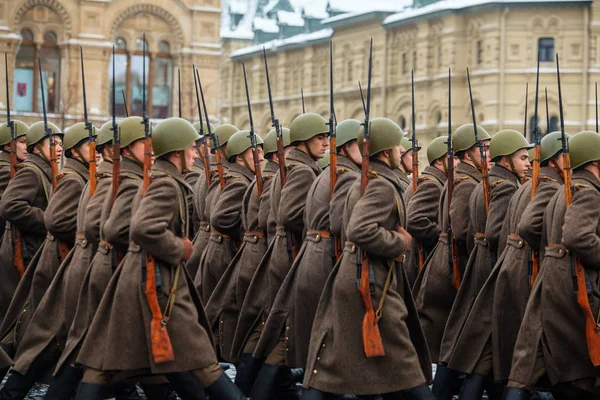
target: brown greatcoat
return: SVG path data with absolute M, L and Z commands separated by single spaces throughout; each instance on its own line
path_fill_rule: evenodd
M 305 368 L 313 322 L 323 288 L 335 262 L 332 238 L 323 237 L 323 232 L 330 233 L 330 221 L 334 219 L 342 220 L 346 197 L 353 183 L 359 176 L 359 167 L 343 155 L 338 155 L 337 163 L 338 167 L 334 197 L 330 201 L 330 172 L 327 168 L 314 181 L 307 195 L 304 219 L 308 232 L 299 253 L 279 290 L 266 322 L 255 352 L 266 356 L 274 349 L 280 338 L 285 338 L 286 347 L 286 365 L 296 368 Z M 341 223 L 337 223 L 336 232 L 341 235 Z
M 183 247 L 181 237 L 187 237 L 189 219 L 186 192 L 191 190 L 175 166 L 166 160 L 157 159 L 152 168 L 153 179 L 144 197 L 139 191 L 134 202 L 130 230 L 131 240 L 127 254 L 114 273 L 78 355 L 77 363 L 101 371 L 120 371 L 133 374 L 142 373 L 162 374 L 201 369 L 217 362 L 202 303 L 185 268 L 181 266 L 181 273 L 176 285 L 176 297 L 167 328 L 173 349 L 175 360 L 158 364 L 153 361 L 149 335 L 151 315 L 146 299 L 142 273 L 142 258 L 146 251 L 154 257 L 162 283 L 158 290 L 158 299 L 161 309 L 164 310 L 173 281 L 176 267 L 182 263 Z
M 4 192 L 0 201 L 0 216 L 9 223 L 6 227 L 6 231 L 0 246 L 0 292 L 0 319 L 3 323 L 20 280 L 21 280 L 13 263 L 13 257 L 14 245 L 11 225 L 20 231 L 23 244 L 23 256 L 24 264 L 27 268 L 34 256 L 43 243 L 47 232 L 44 220 L 44 212 L 47 206 L 51 190 L 51 169 L 49 163 L 45 161 L 37 154 L 28 154 L 26 161 L 19 165 L 18 171 Z M 12 316 L 9 323 L 13 322 L 16 316 Z M 17 314 L 23 309 L 19 307 Z M 27 279 L 27 273 L 22 278 Z M 30 292 L 28 286 L 26 292 Z
M 405 194 L 407 190 L 411 185 L 412 184 L 411 180 L 405 172 L 404 172 L 399 168 L 395 168 L 393 171 L 399 180 L 400 184 L 401 191 L 400 192 L 402 196 L 405 196 Z
M 210 224 L 212 229 L 210 238 L 202 256 L 199 269 L 202 273 L 199 287 L 202 300 L 206 305 L 222 276 L 235 255 L 244 235 L 244 228 L 242 224 L 242 202 L 240 202 L 254 176 L 253 172 L 246 167 L 235 163 L 230 163 L 227 172 L 224 177 L 225 186 L 211 207 Z
M 61 263 L 59 251 L 59 241 L 66 243 L 69 247 L 73 246 L 75 240 L 77 225 L 77 211 L 81 195 L 89 176 L 88 168 L 82 163 L 73 159 L 67 159 L 62 172 L 59 176 L 58 186 L 54 189 L 46 210 L 43 215 L 48 232 L 45 240 L 33 259 L 28 266 L 25 274 L 21 280 L 0 330 L 3 342 L 10 341 L 15 347 L 19 347 L 24 335 L 35 312 L 57 272 Z M 67 259 L 72 256 L 68 254 Z
M 204 172 L 204 168 L 203 159 L 199 158 L 194 160 L 194 162 L 190 171 L 184 175 L 184 178 L 190 187 L 195 188 L 197 183 L 200 178 L 206 180 Z M 192 222 L 191 231 L 192 237 L 196 237 L 195 236 L 198 230 L 200 221 L 195 209 L 194 200 L 194 191 L 188 196 L 188 204 Z
M 489 212 L 486 217 L 483 182 L 477 186 L 470 199 L 470 226 L 475 235 L 474 242 L 476 246 L 472 251 L 463 276 L 445 328 L 441 346 L 440 355 L 442 362 L 448 363 L 450 369 L 462 370 L 464 364 L 477 362 L 477 356 L 474 361 L 464 348 L 458 346 L 457 341 L 477 296 L 491 272 L 497 255 L 502 253 L 506 240 L 500 240 L 502 228 L 507 212 L 509 202 L 519 185 L 518 177 L 507 169 L 499 165 L 495 165 L 489 170 L 490 195 Z M 471 345 L 466 343 L 467 348 Z
M 0 153 L 0 199 L 6 189 L 10 181 L 10 153 L 5 151 Z M 0 240 L 4 233 L 6 221 L 0 215 Z
M 98 250 L 93 257 L 81 284 L 80 290 L 77 296 L 77 306 L 73 320 L 70 326 L 67 340 L 57 366 L 56 373 L 66 361 L 71 364 L 75 361 L 80 347 L 85 337 L 118 262 L 117 258 L 122 254 L 126 254 L 129 242 L 129 229 L 132 211 L 132 204 L 142 182 L 143 170 L 140 165 L 125 157 L 120 162 L 119 187 L 114 205 L 112 201 L 112 168 L 105 178 L 108 182 L 109 192 L 104 197 L 101 207 L 100 221 L 96 223 L 97 218 L 85 219 L 84 223 L 86 234 L 99 240 Z M 96 194 L 93 200 L 101 200 Z M 87 208 L 92 208 L 91 201 Z
M 206 311 L 213 333 L 218 339 L 218 353 L 223 360 L 236 363 L 239 358 L 237 354 L 233 354 L 231 350 L 238 319 L 245 295 L 255 270 L 267 248 L 267 224 L 266 219 L 261 222 L 259 218 L 261 208 L 268 208 L 268 204 L 263 203 L 269 190 L 272 179 L 277 170 L 277 164 L 269 161 L 262 170 L 263 176 L 263 190 L 261 198 L 259 199 L 255 180 L 251 182 L 243 196 L 242 205 L 241 222 L 245 232 L 240 248 L 220 279 L 206 306 Z
M 86 165 L 74 159 L 67 159 L 63 170 L 66 174 L 54 191 L 45 214 L 45 218 L 49 233 L 66 242 L 72 242 L 78 232 L 74 246 L 65 259 L 58 267 L 37 307 L 28 311 L 31 319 L 14 358 L 14 369 L 25 375 L 33 362 L 45 351 L 49 351 L 57 360 L 64 345 L 68 329 L 65 325 L 66 314 L 72 315 L 75 307 L 67 305 L 66 300 L 78 296 L 79 286 L 66 284 L 71 269 L 87 269 L 93 245 L 87 239 L 83 234 L 83 220 L 99 213 L 91 213 L 87 207 L 90 202 L 88 182 L 89 172 Z M 47 269 L 47 264 L 54 265 L 57 254 L 48 254 L 45 250 L 50 246 L 45 245 L 41 255 L 53 258 L 40 258 L 34 279 Z M 64 219 L 64 231 L 59 235 L 52 226 L 59 223 L 60 219 Z M 67 234 L 72 235 L 71 239 L 67 240 Z M 99 183 L 98 190 L 104 190 Z M 75 173 L 69 172 L 72 168 Z
M 440 347 L 445 327 L 456 293 L 451 281 L 451 266 L 449 266 L 447 230 L 448 230 L 448 207 L 446 198 L 447 188 L 445 184 L 440 198 L 439 223 L 442 231 L 437 244 L 425 263 L 414 285 L 413 294 L 420 319 L 427 341 L 432 361 L 436 363 L 440 361 Z M 471 250 L 473 246 L 473 233 L 468 230 L 469 212 L 469 199 L 476 186 L 481 179 L 481 172 L 472 165 L 460 162 L 455 169 L 455 183 L 450 212 L 452 232 L 455 238 L 458 251 L 458 258 L 461 270 L 465 268 Z
M 405 194 L 405 201 L 407 205 L 407 230 L 413 238 L 413 242 L 412 251 L 406 253 L 406 258 L 403 264 L 406 271 L 409 282 L 412 287 L 417 277 L 419 270 L 418 243 L 422 243 L 425 259 L 432 253 L 438 241 L 441 231 L 441 227 L 438 216 L 440 199 L 447 177 L 444 173 L 435 167 L 431 166 L 427 166 L 423 172 L 418 178 L 417 183 L 417 189 L 413 194 L 412 187 L 407 190 Z
M 576 300 L 572 275 L 571 256 L 576 256 L 584 267 L 591 289 L 597 293 L 600 287 L 600 277 L 598 271 L 600 248 L 600 209 L 596 206 L 600 200 L 600 181 L 589 171 L 581 169 L 573 172 L 573 198 L 570 207 L 565 211 L 565 190 L 559 190 L 549 204 L 544 215 L 544 222 L 548 245 L 546 249 L 542 268 L 531 294 L 525 313 L 515 348 L 510 379 L 533 386 L 533 366 L 539 346 L 541 346 L 544 366 L 552 384 L 588 379 L 596 380 L 598 376 L 598 368 L 594 368 L 590 360 L 586 343 L 584 316 Z M 588 295 L 593 315 L 597 317 L 600 307 L 600 300 L 594 295 Z
M 344 216 L 344 225 L 348 240 L 345 245 L 344 254 L 331 273 L 323 290 L 313 325 L 304 383 L 304 387 L 337 394 L 346 393 L 365 395 L 394 392 L 416 387 L 431 380 L 431 364 L 425 340 L 402 265 L 394 260 L 402 255 L 408 246 L 403 237 L 395 231 L 397 226 L 403 226 L 406 220 L 405 209 L 400 190 L 400 185 L 393 171 L 386 165 L 377 161 L 371 161 L 371 170 L 374 176 L 369 180 L 364 196 L 360 197 L 360 180 L 354 183 L 348 194 Z M 379 305 L 389 268 L 393 268 L 381 319 L 378 324 L 385 350 L 385 357 L 365 358 L 361 327 L 365 311 L 356 283 L 357 275 L 357 253 L 360 248 L 367 252 L 375 279 L 375 292 L 372 296 L 374 308 Z

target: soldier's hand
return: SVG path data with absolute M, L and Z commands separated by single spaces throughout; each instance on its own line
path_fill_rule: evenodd
M 404 250 L 410 249 L 412 246 L 412 237 L 402 226 L 398 226 L 397 228 L 396 226 L 396 232 L 397 232 L 402 236 L 405 243 L 406 243 L 406 247 Z
M 191 241 L 186 237 L 187 238 L 180 238 L 181 242 L 182 242 L 184 247 L 183 250 L 182 261 L 186 261 L 190 259 L 192 254 L 193 249 L 193 245 Z

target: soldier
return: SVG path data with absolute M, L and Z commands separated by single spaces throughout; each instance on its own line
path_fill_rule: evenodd
M 28 266 L 36 253 L 43 243 L 46 236 L 46 227 L 44 223 L 44 211 L 47 206 L 51 190 L 52 174 L 50 162 L 50 140 L 45 131 L 43 122 L 37 122 L 32 125 L 26 135 L 28 158 L 22 163 L 13 180 L 9 183 L 0 200 L 0 216 L 10 224 L 7 229 L 13 226 L 20 232 L 22 243 L 22 266 Z M 15 264 L 13 236 L 11 232 L 3 236 L 0 248 L 0 274 L 2 278 L 0 282 L 0 319 L 5 325 L 5 318 L 23 272 L 17 271 Z M 62 132 L 53 124 L 48 122 L 48 126 L 54 134 L 57 160 L 62 156 Z M 15 318 L 10 318 L 12 323 Z M 19 308 L 17 313 L 23 309 Z M 0 332 L 5 332 L 4 328 Z
M 427 383 L 431 378 L 431 367 L 423 334 L 401 263 L 397 261 L 411 245 L 411 237 L 402 227 L 406 218 L 399 182 L 393 170 L 400 164 L 402 131 L 394 122 L 385 118 L 376 118 L 370 121 L 370 172 L 364 195 L 360 197 L 361 181 L 355 181 L 348 194 L 343 219 L 344 228 L 347 239 L 342 257 L 332 272 L 323 290 L 313 325 L 304 384 L 306 390 L 303 399 L 323 399 L 326 393 L 342 394 L 350 393 L 362 396 L 381 394 L 406 399 L 433 399 Z M 378 305 L 377 315 L 384 316 L 376 322 L 385 348 L 385 356 L 367 357 L 364 351 L 362 330 L 365 307 L 356 285 L 358 248 L 367 253 L 375 291 L 371 291 L 372 302 Z M 358 143 L 363 143 L 361 130 Z
M 75 243 L 77 217 L 79 201 L 89 178 L 90 142 L 89 133 L 85 128 L 84 123 L 77 123 L 65 131 L 63 144 L 66 160 L 58 180 L 58 185 L 54 188 L 44 216 L 44 221 L 48 231 L 48 235 L 42 247 L 29 267 L 34 273 L 28 300 L 17 319 L 16 324 L 22 324 L 25 333 L 15 332 L 18 337 L 17 350 L 11 375 L 0 392 L 0 399 L 23 399 L 35 383 L 43 378 L 44 374 L 53 367 L 60 354 L 60 347 L 56 334 L 61 329 L 62 317 L 62 288 L 60 284 L 64 269 L 59 269 L 60 265 L 67 265 L 73 253 L 63 257 L 63 251 L 59 246 L 59 242 L 71 250 Z M 58 271 L 62 272 L 57 281 L 54 279 Z M 16 326 L 15 331 L 22 327 Z M 94 136 L 96 130 L 92 127 Z
M 328 147 L 328 128 L 325 119 L 318 114 L 307 113 L 296 117 L 290 127 L 290 138 L 292 147 L 287 158 L 287 174 L 285 184 L 281 186 L 281 176 L 277 174 L 271 188 L 271 218 L 277 222 L 275 238 L 261 261 L 246 295 L 246 301 L 251 302 L 253 297 L 258 296 L 267 286 L 268 302 L 248 333 L 252 336 L 261 332 L 263 324 L 274 301 L 278 290 L 285 278 L 296 256 L 305 233 L 304 212 L 306 205 L 306 197 L 312 183 L 322 170 L 315 162 L 324 155 Z M 270 399 L 276 387 L 279 394 L 284 395 L 287 391 L 293 398 L 298 396 L 290 368 L 284 366 L 285 356 L 278 352 L 267 357 L 252 389 L 251 397 L 256 400 Z M 260 358 L 266 356 L 255 351 L 254 358 Z M 241 313 L 244 315 L 244 305 Z
M 317 177 L 308 191 L 304 219 L 307 229 L 305 240 L 275 299 L 259 341 L 255 353 L 269 355 L 284 354 L 284 364 L 291 368 L 305 368 L 312 325 L 321 292 L 336 261 L 334 246 L 334 232 L 341 238 L 345 237 L 342 232 L 339 216 L 344 210 L 346 196 L 351 186 L 359 176 L 361 156 L 357 142 L 358 132 L 361 122 L 353 119 L 340 122 L 336 129 L 337 159 L 337 179 L 332 199 L 330 200 L 331 181 L 329 171 L 322 173 Z M 262 369 L 278 369 L 279 365 L 266 363 Z
M 204 139 L 205 137 L 203 133 L 206 131 L 206 123 L 203 123 L 203 129 L 197 144 L 201 158 L 196 159 L 190 171 L 185 176 L 185 180 L 193 189 L 199 179 L 205 179 L 204 157 L 209 157 L 210 149 L 209 147 L 204 145 Z M 199 218 L 194 208 L 193 198 L 193 194 L 190 202 L 192 214 L 193 230 L 192 231 L 194 238 L 199 227 Z M 200 133 L 200 122 L 196 121 L 193 125 L 196 130 Z M 215 130 L 215 126 L 211 124 L 211 133 Z M 209 161 L 209 166 L 211 162 Z
M 539 239 L 542 233 L 541 219 L 545 208 L 550 199 L 561 186 L 562 178 L 559 173 L 562 169 L 562 158 L 560 154 L 560 132 L 554 132 L 545 136 L 541 141 L 541 167 L 538 190 L 531 201 L 531 180 L 518 189 L 510 200 L 501 232 L 506 242 L 505 248 L 480 292 L 466 321 L 456 346 L 462 350 L 461 357 L 469 361 L 464 369 L 471 373 L 475 367 L 486 376 L 493 370 L 493 380 L 498 383 L 507 381 L 510 370 L 514 346 L 531 287 L 532 273 L 532 259 L 531 248 L 539 249 Z M 524 241 L 525 237 L 531 238 L 535 236 L 537 240 L 531 239 L 535 245 L 527 245 L 530 241 Z M 490 366 L 490 351 L 492 357 Z
M 409 139 L 403 136 L 401 144 L 401 149 L 402 151 L 400 164 L 398 166 L 395 172 L 398 177 L 400 181 L 402 192 L 400 193 L 404 194 L 407 188 L 410 186 L 411 182 L 407 176 L 413 172 L 412 157 L 413 146 Z M 417 152 L 420 148 L 419 146 L 416 150 Z
M 0 124 L 0 147 L 2 151 L 0 153 L 0 199 L 8 184 L 11 178 L 11 153 L 12 149 L 11 138 L 11 130 L 7 123 Z M 16 153 L 17 163 L 21 163 L 27 158 L 27 140 L 26 135 L 29 129 L 29 127 L 24 123 L 18 120 L 13 120 L 16 145 Z M 0 216 L 0 240 L 4 234 L 5 224 L 5 220 Z
M 578 293 L 574 283 L 573 269 L 578 264 L 583 268 L 588 292 L 583 294 L 589 301 L 594 319 L 598 316 L 598 272 L 600 233 L 600 215 L 597 203 L 600 199 L 600 136 L 594 132 L 582 132 L 573 136 L 568 143 L 573 172 L 572 203 L 566 208 L 565 190 L 559 190 L 549 203 L 544 214 L 545 250 L 542 267 L 532 290 L 515 347 L 508 386 L 505 391 L 505 399 L 530 399 L 530 392 L 541 377 L 547 374 L 551 384 L 553 396 L 558 399 L 594 399 L 598 397 L 597 390 L 598 368 L 592 364 L 586 336 L 586 323 L 582 309 L 578 303 Z
M 446 399 L 452 391 L 458 390 L 450 387 L 448 382 L 453 380 L 444 364 L 440 364 L 440 347 L 443 333 L 457 290 L 452 284 L 452 279 L 449 275 L 449 241 L 452 242 L 447 233 L 449 221 L 455 243 L 456 257 L 462 271 L 465 267 L 473 246 L 473 234 L 468 232 L 469 212 L 469 197 L 481 179 L 480 164 L 480 149 L 476 142 L 473 125 L 469 124 L 457 128 L 452 137 L 452 145 L 454 153 L 460 161 L 455 170 L 454 190 L 449 215 L 445 186 L 440 201 L 439 219 L 442 231 L 437 246 L 426 262 L 414 285 L 413 294 L 421 323 L 426 337 L 430 355 L 433 362 L 438 363 L 434 383 L 433 391 L 437 399 Z M 482 127 L 477 126 L 478 135 L 485 147 L 489 145 L 490 136 Z
M 186 264 L 187 271 L 193 279 L 205 305 L 208 302 L 209 296 L 204 296 L 201 289 L 202 273 L 200 269 L 202 255 L 211 237 L 210 218 L 211 201 L 217 196 L 220 189 L 220 179 L 216 170 L 211 173 L 211 184 L 207 185 L 206 179 L 198 179 L 196 185 L 193 189 L 193 195 L 194 209 L 199 218 L 198 227 L 198 231 L 193 241 L 194 245 L 194 250 L 191 258 Z M 223 124 L 215 129 L 214 134 L 219 144 L 223 168 L 225 173 L 228 165 L 226 151 L 228 139 L 236 132 L 240 130 L 236 127 L 229 124 Z M 214 142 L 210 150 L 213 155 L 216 150 Z
M 157 125 L 152 134 L 152 145 L 156 159 L 152 168 L 152 180 L 145 193 L 139 191 L 133 203 L 133 215 L 130 227 L 130 244 L 127 254 L 113 275 L 78 356 L 78 362 L 86 368 L 78 396 L 81 400 L 102 399 L 104 387 L 110 382 L 121 380 L 128 376 L 153 375 L 165 375 L 176 390 L 202 392 L 202 388 L 214 399 L 241 400 L 243 395 L 223 372 L 218 363 L 201 301 L 183 264 L 192 255 L 192 242 L 188 239 L 189 219 L 186 192 L 192 190 L 185 181 L 182 174 L 198 155 L 195 143 L 199 135 L 190 123 L 178 118 L 170 118 Z M 156 269 L 156 283 L 163 282 L 155 290 L 161 293 L 158 297 L 158 309 L 151 312 L 144 288 L 150 285 L 140 273 L 144 264 L 148 269 L 152 263 Z M 160 342 L 156 342 L 155 329 L 149 337 L 149 328 L 156 311 L 161 315 L 160 334 Z M 128 305 L 125 310 L 119 305 Z
M 439 200 L 442 196 L 442 190 L 447 179 L 448 163 L 455 160 L 448 160 L 447 141 L 447 136 L 440 136 L 431 141 L 427 149 L 427 156 L 429 164 L 417 180 L 418 187 L 414 194 L 411 189 L 406 191 L 405 200 L 407 207 L 407 230 L 415 240 L 412 251 L 408 253 L 403 265 L 412 288 L 419 272 L 419 259 L 417 247 L 417 242 L 422 244 L 425 259 L 431 254 L 438 240 L 441 230 L 438 217 L 439 207 Z
M 254 175 L 253 151 L 249 137 L 250 131 L 244 130 L 234 133 L 229 139 L 226 150 L 228 166 L 224 179 L 225 184 L 219 195 L 215 199 L 210 213 L 211 237 L 202 257 L 200 268 L 203 271 L 201 285 L 203 297 L 209 299 L 227 267 L 231 262 L 239 247 L 244 234 L 241 222 L 242 206 L 240 200 L 244 195 Z M 256 134 L 256 143 L 261 146 L 257 151 L 259 155 L 258 159 L 261 163 L 265 160 L 262 155 L 262 139 Z
M 246 294 L 253 279 L 265 282 L 267 270 L 263 269 L 263 274 L 255 274 L 263 256 L 276 235 L 276 224 L 271 213 L 271 187 L 279 167 L 279 158 L 277 144 L 277 133 L 274 128 L 264 138 L 264 151 L 267 162 L 263 169 L 263 191 L 260 199 L 253 183 L 244 197 L 248 202 L 246 214 L 247 229 L 242 246 L 228 269 L 239 268 L 239 272 L 232 272 L 232 282 L 227 290 L 236 292 L 222 301 L 218 307 L 223 307 L 223 311 L 212 313 L 219 316 L 219 321 L 223 326 L 221 334 L 223 347 L 231 342 L 230 361 L 238 362 L 235 383 L 248 398 L 264 359 L 252 357 L 261 333 L 252 331 L 253 325 L 261 314 L 262 310 L 268 306 L 268 291 L 259 292 L 257 296 L 247 298 Z M 281 127 L 282 145 L 285 157 L 290 149 L 290 129 Z M 220 296 L 213 294 L 207 308 L 215 306 Z M 223 279 L 218 286 L 227 285 Z M 216 293 L 221 290 L 217 286 Z
M 441 350 L 442 362 L 447 364 L 448 369 L 469 374 L 463 384 L 459 398 L 464 399 L 481 399 L 484 389 L 488 392 L 488 397 L 499 399 L 502 393 L 502 385 L 493 385 L 493 381 L 488 379 L 492 369 L 491 342 L 485 343 L 485 350 L 479 357 L 469 354 L 469 350 L 475 340 L 470 331 L 462 332 L 464 323 L 472 309 L 475 299 L 491 272 L 497 256 L 503 252 L 506 241 L 506 234 L 502 236 L 501 231 L 507 212 L 509 203 L 530 167 L 528 150 L 533 148 L 522 134 L 514 130 L 502 130 L 495 134 L 490 141 L 489 150 L 490 161 L 495 163 L 489 172 L 490 189 L 489 198 L 489 210 L 486 215 L 483 181 L 477 186 L 470 199 L 470 228 L 475 234 L 475 248 L 471 254 L 447 322 L 442 341 Z

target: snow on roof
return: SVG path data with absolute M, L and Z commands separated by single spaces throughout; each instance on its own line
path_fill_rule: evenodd
M 234 59 L 237 58 L 242 58 L 250 56 L 256 53 L 262 52 L 263 47 L 268 51 L 272 52 L 281 49 L 289 48 L 308 45 L 317 42 L 328 39 L 332 36 L 334 30 L 327 28 L 329 29 L 324 29 L 310 33 L 297 35 L 283 39 L 277 39 L 260 44 L 246 47 L 235 51 L 230 54 L 230 58 Z
M 255 17 L 253 23 L 253 31 L 260 31 L 270 33 L 279 33 L 279 28 L 276 21 L 272 19 L 265 18 L 259 17 Z
M 541 4 L 556 3 L 582 4 L 591 2 L 591 0 L 441 0 L 441 1 L 425 6 L 418 8 L 408 8 L 396 14 L 389 16 L 384 20 L 383 25 L 389 25 L 438 12 L 449 11 L 456 11 L 477 6 L 497 4 L 533 4 L 537 3 Z
M 282 11 L 277 11 L 277 19 L 279 23 L 284 25 L 300 27 L 304 26 L 304 20 L 300 14 L 294 12 Z
M 264 7 L 263 11 L 264 15 L 266 15 L 278 4 L 279 0 L 270 0 L 268 4 Z
M 248 8 L 248 3 L 245 1 L 230 1 L 228 5 L 229 8 L 229 12 L 233 14 L 245 14 Z
M 254 33 L 252 30 L 252 23 L 255 16 L 258 0 L 245 0 L 246 5 L 246 12 L 237 26 L 234 30 L 231 30 L 231 17 L 230 13 L 226 11 L 222 12 L 221 27 L 221 33 L 220 31 L 221 38 L 228 39 L 233 39 L 250 40 L 254 39 Z M 223 10 L 227 10 L 230 3 L 233 3 L 235 0 L 222 0 L 222 4 Z M 244 0 L 237 0 L 239 2 Z

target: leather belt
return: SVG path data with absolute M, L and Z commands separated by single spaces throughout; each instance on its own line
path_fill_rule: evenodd
M 349 241 L 347 241 L 345 242 L 344 251 L 345 251 L 349 253 L 355 253 L 357 250 L 357 246 L 353 243 Z
M 317 242 L 318 242 L 323 238 L 331 238 L 332 236 L 331 232 L 326 230 L 317 230 L 309 229 L 307 232 L 307 239 L 312 239 Z
M 223 234 L 217 231 L 213 230 L 212 229 L 210 239 L 217 242 L 217 243 L 221 243 L 223 240 L 224 239 L 231 239 L 231 237 L 229 235 Z
M 78 233 L 76 236 L 75 244 L 79 244 L 84 248 L 86 247 L 89 242 L 86 239 L 84 234 Z
M 520 235 L 512 233 L 511 235 L 510 233 L 507 239 L 507 244 L 508 244 L 516 248 L 523 248 L 527 243 L 525 240 L 520 237 Z
M 199 229 L 208 232 L 210 232 L 210 226 L 209 222 L 205 220 L 201 220 L 199 223 Z
M 474 240 L 475 244 L 486 246 L 488 245 L 487 240 L 485 233 L 477 232 L 476 234 L 475 232 Z
M 111 244 L 104 240 L 99 241 L 98 252 L 105 255 L 109 253 L 112 249 L 113 246 Z
M 567 253 L 568 255 L 568 250 L 561 244 L 550 244 L 545 248 L 545 252 L 544 257 L 563 258 Z
M 244 241 L 252 243 L 257 243 L 259 239 L 263 239 L 263 233 L 260 231 L 246 231 L 244 235 Z

